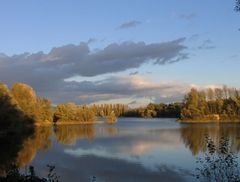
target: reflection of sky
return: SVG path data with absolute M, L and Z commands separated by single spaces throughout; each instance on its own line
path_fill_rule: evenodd
M 163 165 L 169 165 L 186 166 L 186 152 L 185 148 L 180 141 L 180 134 L 178 130 L 174 129 L 167 129 L 144 131 L 137 129 L 132 129 L 131 132 L 124 132 L 123 136 L 120 129 L 120 133 L 121 136 L 112 138 L 97 138 L 94 142 L 90 144 L 86 143 L 81 143 L 81 146 L 77 146 L 71 149 L 67 148 L 63 151 L 67 154 L 71 155 L 75 157 L 94 156 L 109 159 L 116 159 L 123 160 L 134 163 L 139 163 L 144 167 L 149 170 L 156 171 Z M 179 159 L 179 154 L 184 155 Z
M 78 139 L 75 145 L 69 145 L 59 144 L 55 139 L 53 142 L 53 147 L 46 152 L 40 152 L 33 162 L 33 165 L 43 167 L 47 164 L 53 164 L 57 166 L 57 171 L 66 181 L 78 179 L 86 180 L 84 177 L 95 175 L 104 181 L 111 181 L 117 179 L 120 181 L 126 181 L 126 179 L 136 179 L 144 181 L 159 181 L 159 178 L 164 178 L 168 181 L 181 181 L 180 176 L 187 171 L 191 171 L 195 164 L 195 160 L 191 153 L 181 141 L 181 132 L 177 126 L 171 127 L 165 127 L 167 125 L 163 119 L 163 123 L 156 121 L 152 123 L 142 121 L 138 124 L 134 121 L 123 123 L 119 122 L 116 126 L 112 126 L 98 125 L 96 129 L 96 139 L 92 141 L 85 139 Z M 115 128 L 116 133 L 110 134 L 106 131 L 110 128 Z M 128 123 L 133 127 L 128 128 L 124 125 Z M 112 180 L 107 180 L 107 176 Z

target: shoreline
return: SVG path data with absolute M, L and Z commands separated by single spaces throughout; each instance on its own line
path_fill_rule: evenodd
M 103 118 L 106 120 L 99 121 L 101 120 L 89 121 L 62 121 L 64 120 L 55 122 L 52 121 L 46 120 L 44 122 L 36 121 L 33 125 L 36 127 L 46 126 L 61 125 L 87 125 L 104 124 L 113 124 L 117 123 L 117 120 L 114 121 L 108 118 Z
M 239 123 L 240 125 L 240 119 L 236 119 L 222 120 L 206 120 L 202 119 L 190 120 L 183 120 L 179 119 L 175 121 L 181 124 L 235 124 Z
M 106 120 L 108 121 L 91 121 L 87 122 L 71 121 L 72 122 L 66 121 L 62 121 L 54 123 L 55 122 L 41 123 L 37 123 L 33 124 L 37 127 L 40 126 L 44 126 L 59 125 L 88 125 L 103 124 L 114 124 L 117 122 L 113 122 L 110 120 Z

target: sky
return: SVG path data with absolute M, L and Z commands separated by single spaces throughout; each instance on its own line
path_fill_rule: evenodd
M 181 100 L 191 87 L 203 88 L 212 87 L 220 87 L 224 85 L 240 88 L 240 49 L 239 45 L 240 39 L 240 14 L 234 11 L 235 0 L 204 0 L 200 1 L 194 0 L 120 0 L 116 1 L 108 0 L 53 0 L 49 1 L 37 0 L 2 0 L 0 6 L 0 81 L 7 83 L 10 87 L 14 82 L 22 82 L 31 85 L 39 95 L 48 97 L 55 104 L 63 102 L 74 102 L 78 104 L 103 103 L 126 103 L 133 107 L 143 105 L 152 102 L 163 102 L 167 103 Z

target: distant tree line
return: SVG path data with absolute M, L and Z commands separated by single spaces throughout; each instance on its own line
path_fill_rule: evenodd
M 128 110 L 128 105 L 124 104 L 102 104 L 98 105 L 94 104 L 90 106 L 89 107 L 93 110 L 97 117 L 105 117 L 109 116 L 113 113 L 114 113 L 116 117 L 123 116 Z
M 165 103 L 156 104 L 152 103 L 148 104 L 146 107 L 142 107 L 131 109 L 130 109 L 121 116 L 130 117 L 135 117 L 154 118 L 175 118 L 179 118 L 180 116 L 182 105 L 182 103 L 180 103 L 176 102 L 176 103 L 165 104 Z
M 222 89 L 220 88 L 213 89 L 209 88 L 206 92 L 205 90 L 199 91 L 197 89 L 193 88 L 191 90 L 185 97 L 183 104 L 183 107 L 181 111 L 181 119 L 191 120 L 202 119 L 206 119 L 206 120 L 210 119 L 217 120 L 240 119 L 240 90 L 238 90 L 234 88 L 229 88 L 225 85 Z
M 56 107 L 53 118 L 54 122 L 70 122 L 74 121 L 87 122 L 95 121 L 96 118 L 107 118 L 113 121 L 115 121 L 117 117 L 124 115 L 124 113 L 128 111 L 128 106 L 123 104 L 104 104 L 96 105 L 96 104 L 85 106 L 87 105 L 82 105 L 80 106 L 73 103 L 68 103 L 66 104 L 60 104 Z

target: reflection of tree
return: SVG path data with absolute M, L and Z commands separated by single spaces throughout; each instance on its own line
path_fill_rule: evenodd
M 52 129 L 53 128 L 45 126 L 47 127 L 36 127 L 34 134 L 30 137 L 26 139 L 23 143 L 22 148 L 18 153 L 17 159 L 16 160 L 16 164 L 18 167 L 22 167 L 31 162 L 34 158 L 38 151 L 39 150 L 44 150 L 48 149 L 51 145 L 51 141 L 50 138 L 52 131 Z
M 98 128 L 98 130 L 97 130 L 99 134 L 104 135 L 111 136 L 115 136 L 119 134 L 119 129 L 114 127 L 108 127 L 106 128 Z
M 14 165 L 19 168 L 24 166 L 31 162 L 34 158 L 38 150 L 45 149 L 46 149 L 50 146 L 51 142 L 49 138 L 51 134 L 51 127 L 37 127 L 33 130 L 35 131 L 25 128 L 26 131 L 20 131 L 16 133 L 11 133 L 11 135 L 7 135 L 6 137 L 1 137 L 0 140 L 1 148 L 5 150 L 0 150 L 0 171 L 2 175 L 5 175 L 5 171 L 8 171 L 11 166 Z
M 204 152 L 207 150 L 205 137 L 207 136 L 211 137 L 214 142 L 216 146 L 220 146 L 221 136 L 225 136 L 229 138 L 231 142 L 231 143 L 230 147 L 231 151 L 236 152 L 240 151 L 240 126 L 238 125 L 201 125 L 195 124 L 193 125 L 189 125 L 181 128 L 181 135 L 182 139 L 187 147 L 191 150 L 194 155 L 198 154 L 200 152 Z
M 233 182 L 240 181 L 240 171 L 237 159 L 237 155 L 232 152 L 231 151 L 230 141 L 228 137 L 221 137 L 218 145 L 216 145 L 212 139 L 207 136 L 206 137 L 206 142 L 207 150 L 204 155 L 204 156 L 198 159 L 197 162 L 200 166 L 196 169 L 197 175 L 196 173 L 196 178 L 202 180 L 200 181 L 222 182 Z
M 54 130 L 56 135 L 57 141 L 64 144 L 72 144 L 76 143 L 77 139 L 82 138 L 86 138 L 90 140 L 94 140 L 95 139 L 96 131 L 95 127 L 92 125 L 57 125 Z
M 10 133 L 0 137 L 0 143 L 1 147 L 0 154 L 0 176 L 5 174 L 5 170 L 7 170 L 16 160 L 18 153 L 21 149 L 23 143 L 25 139 L 32 135 L 32 131 L 20 131 L 16 133 Z

